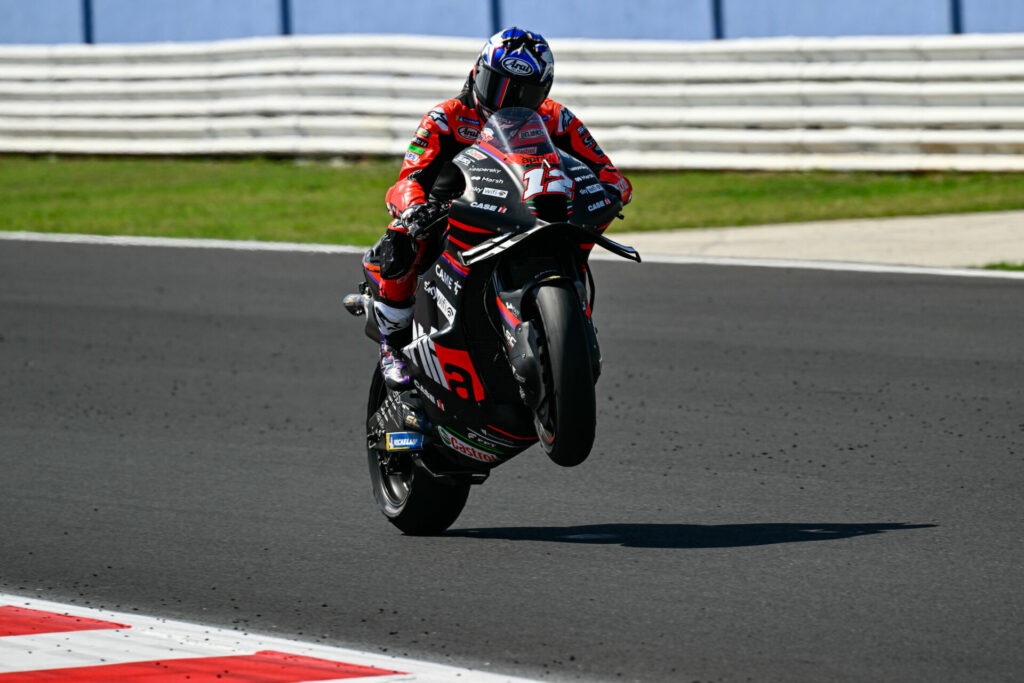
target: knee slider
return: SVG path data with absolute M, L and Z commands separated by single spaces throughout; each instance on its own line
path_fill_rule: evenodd
M 391 280 L 399 278 L 408 273 L 415 261 L 417 250 L 415 243 L 407 234 L 393 230 L 389 230 L 379 243 L 380 267 L 380 273 L 383 278 Z

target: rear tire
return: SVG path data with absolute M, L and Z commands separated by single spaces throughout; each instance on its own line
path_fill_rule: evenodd
M 380 449 L 368 446 L 368 463 L 374 496 L 381 511 L 392 524 L 407 535 L 436 535 L 445 531 L 458 517 L 467 502 L 470 483 L 435 479 L 414 464 L 409 454 L 400 452 L 388 454 Z M 370 389 L 367 415 L 369 435 L 369 420 L 384 402 L 388 392 L 380 372 L 375 369 Z
M 561 466 L 570 467 L 580 464 L 588 457 L 594 443 L 596 424 L 596 403 L 593 376 L 582 308 L 575 294 L 568 289 L 558 286 L 543 286 L 538 291 L 535 299 L 543 334 L 542 352 L 546 398 L 535 413 L 535 424 L 541 446 L 552 461 Z

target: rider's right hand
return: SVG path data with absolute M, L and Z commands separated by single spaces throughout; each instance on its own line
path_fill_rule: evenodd
M 425 240 L 429 236 L 432 227 L 440 212 L 440 208 L 426 203 L 409 206 L 401 215 L 401 223 L 412 239 L 419 241 Z

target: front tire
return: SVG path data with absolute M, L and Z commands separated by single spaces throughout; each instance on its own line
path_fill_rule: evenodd
M 541 446 L 552 461 L 561 466 L 570 467 L 580 464 L 588 457 L 594 442 L 596 426 L 596 402 L 591 361 L 582 308 L 575 294 L 568 289 L 558 286 L 543 286 L 538 291 L 535 299 L 543 334 L 542 355 L 546 397 L 535 413 L 535 424 Z
M 381 511 L 392 524 L 407 535 L 436 535 L 445 531 L 458 517 L 465 505 L 469 494 L 470 483 L 435 479 L 414 464 L 409 453 L 398 452 L 390 453 L 368 445 L 368 462 L 371 482 L 375 499 Z M 369 438 L 369 421 L 383 403 L 389 393 L 380 372 L 375 369 L 369 393 L 367 420 L 367 430 Z

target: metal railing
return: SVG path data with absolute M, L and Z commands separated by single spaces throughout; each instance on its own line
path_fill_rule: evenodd
M 628 168 L 884 169 L 1024 170 L 1024 34 L 898 38 L 770 39 L 701 42 L 552 40 L 558 60 L 554 97 L 577 112 L 618 165 Z M 198 43 L 0 47 L 0 152 L 44 154 L 279 155 L 400 155 L 422 115 L 435 104 L 457 93 L 480 47 L 476 39 L 350 35 L 346 36 L 293 36 Z

